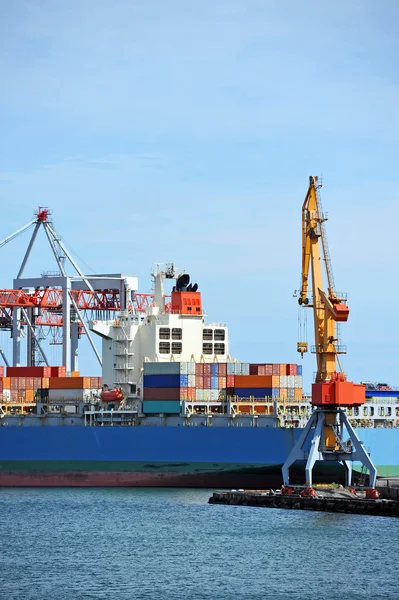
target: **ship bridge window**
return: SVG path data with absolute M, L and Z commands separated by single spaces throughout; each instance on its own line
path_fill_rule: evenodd
M 170 343 L 168 342 L 160 342 L 159 345 L 159 350 L 160 354 L 169 354 L 170 352 Z
M 204 343 L 203 346 L 203 354 L 208 354 L 208 355 L 213 353 L 213 345 L 210 343 Z
M 211 329 L 203 329 L 203 340 L 212 340 L 213 338 L 213 330 Z
M 215 343 L 214 346 L 214 353 L 220 355 L 224 355 L 225 353 L 225 344 L 221 343 Z
M 224 341 L 225 339 L 225 330 L 223 329 L 215 329 L 214 335 L 214 339 L 220 341 Z
M 159 338 L 162 339 L 166 340 L 170 339 L 170 328 L 162 327 L 160 327 L 159 330 Z
M 370 416 L 374 416 L 374 407 L 370 407 Z
M 182 343 L 180 342 L 172 342 L 172 354 L 182 354 Z
M 368 415 L 368 409 L 369 408 L 365 407 L 363 409 L 363 415 L 366 416 Z
M 384 407 L 379 407 L 378 412 L 379 416 L 384 416 Z
M 172 328 L 172 340 L 181 340 L 182 338 L 182 329 L 180 328 Z
M 391 407 L 387 407 L 387 415 L 389 418 L 392 414 L 392 410 Z

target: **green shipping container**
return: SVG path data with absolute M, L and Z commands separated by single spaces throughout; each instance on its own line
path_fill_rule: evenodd
M 143 410 L 144 414 L 155 414 L 160 413 L 175 414 L 179 414 L 181 409 L 181 402 L 174 400 L 144 400 L 143 403 Z

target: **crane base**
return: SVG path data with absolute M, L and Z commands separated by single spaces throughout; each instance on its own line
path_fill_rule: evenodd
M 297 460 L 306 461 L 305 471 L 306 487 L 312 487 L 312 471 L 316 461 L 342 462 L 345 468 L 345 486 L 352 486 L 352 465 L 354 461 L 362 463 L 369 472 L 369 486 L 374 489 L 376 481 L 377 471 L 366 450 L 350 423 L 344 411 L 339 408 L 332 408 L 326 409 L 318 408 L 312 414 L 298 441 L 290 453 L 282 468 L 283 481 L 285 486 L 289 486 L 289 469 Z M 347 440 L 343 441 L 343 436 L 346 431 Z

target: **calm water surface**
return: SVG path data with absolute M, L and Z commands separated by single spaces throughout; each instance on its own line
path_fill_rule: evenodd
M 399 599 L 399 521 L 390 518 L 302 512 L 243 507 L 212 506 L 207 504 L 211 490 L 113 489 L 0 489 L 0 600 L 25 599 L 29 600 L 130 599 L 264 599 L 289 600 L 317 598 L 324 600 Z

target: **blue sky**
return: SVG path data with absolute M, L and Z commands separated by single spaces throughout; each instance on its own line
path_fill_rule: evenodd
M 298 307 L 291 293 L 299 286 L 301 261 L 300 232 L 301 206 L 310 174 L 323 176 L 322 201 L 329 218 L 327 230 L 337 290 L 349 293 L 350 319 L 342 329 L 343 342 L 349 347 L 344 366 L 350 380 L 384 380 L 399 384 L 397 295 L 398 152 L 399 115 L 398 106 L 399 5 L 393 1 L 354 0 L 345 2 L 247 0 L 179 1 L 19 0 L 1 5 L 0 38 L 1 123 L 0 154 L 0 199 L 3 206 L 0 239 L 27 223 L 39 204 L 51 207 L 56 228 L 94 272 L 124 272 L 139 276 L 141 291 L 150 291 L 150 269 L 154 262 L 172 261 L 190 272 L 201 288 L 209 320 L 229 323 L 232 355 L 253 362 L 297 362 Z M 1 288 L 11 287 L 29 238 L 28 234 L 2 248 Z M 42 236 L 26 273 L 32 275 L 55 268 Z M 83 371 L 97 372 L 96 360 L 82 347 L 80 362 Z M 310 354 L 303 362 L 307 386 L 315 369 L 315 358 Z M 314 334 L 308 314 L 308 339 Z M 2 336 L 2 347 L 10 345 Z

